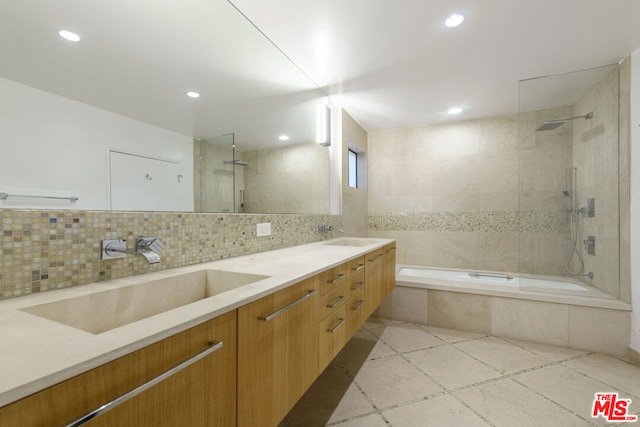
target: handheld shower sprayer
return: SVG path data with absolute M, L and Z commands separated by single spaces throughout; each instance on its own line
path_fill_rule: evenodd
M 569 191 L 565 190 L 563 192 L 563 197 L 566 207 L 568 211 L 572 211 L 573 209 L 572 203 Z

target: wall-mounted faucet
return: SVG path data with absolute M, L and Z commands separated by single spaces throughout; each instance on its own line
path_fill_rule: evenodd
M 140 237 L 136 239 L 136 250 L 126 248 L 126 240 L 102 240 L 102 253 L 101 260 L 111 259 L 122 258 L 127 254 L 139 254 L 145 257 L 148 263 L 152 264 L 160 262 L 159 252 L 163 250 L 165 246 L 157 237 Z

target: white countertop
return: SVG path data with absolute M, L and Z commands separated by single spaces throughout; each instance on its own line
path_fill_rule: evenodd
M 5 405 L 184 330 L 352 259 L 393 242 L 392 239 L 368 238 L 340 238 L 359 242 L 362 246 L 331 245 L 326 241 L 172 269 L 60 290 L 0 301 L 0 407 Z M 100 333 L 94 334 L 22 311 L 24 308 L 160 279 L 205 269 L 212 269 L 269 276 L 265 279 Z

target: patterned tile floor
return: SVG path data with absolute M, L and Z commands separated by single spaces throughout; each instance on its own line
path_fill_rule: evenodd
M 628 414 L 640 414 L 640 367 L 602 354 L 388 320 L 370 318 L 323 373 L 287 416 L 281 425 L 290 427 L 331 426 L 352 427 L 471 426 L 543 426 L 637 425 L 633 423 L 610 422 L 601 417 L 591 418 L 595 392 L 618 392 L 619 398 L 632 399 Z

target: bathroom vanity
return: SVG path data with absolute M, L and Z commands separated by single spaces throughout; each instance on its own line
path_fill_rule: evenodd
M 121 426 L 163 425 L 276 426 L 391 290 L 394 285 L 395 241 L 387 239 L 344 238 L 159 272 L 0 302 L 2 349 L 10 349 L 0 355 L 0 426 L 72 425 Z M 88 305 L 91 309 L 78 316 L 73 313 Z

